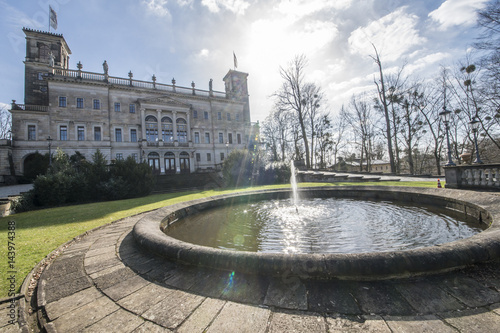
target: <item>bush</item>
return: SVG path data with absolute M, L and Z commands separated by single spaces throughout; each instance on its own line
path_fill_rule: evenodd
M 282 184 L 290 182 L 291 172 L 290 165 L 283 162 L 276 162 L 271 164 L 270 164 L 260 168 L 258 180 L 258 184 L 261 185 Z
M 253 154 L 245 150 L 233 150 L 224 162 L 222 171 L 224 180 L 227 186 L 237 187 L 244 186 L 248 186 L 252 184 L 252 177 L 255 171 L 259 169 L 255 162 Z

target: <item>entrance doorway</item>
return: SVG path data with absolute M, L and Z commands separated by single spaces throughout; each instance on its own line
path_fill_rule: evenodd
M 181 151 L 179 160 L 180 162 L 180 172 L 183 173 L 190 173 L 190 161 L 189 154 L 186 152 L 182 152 Z
M 160 171 L 160 158 L 159 154 L 155 152 L 152 152 L 148 154 L 148 163 L 155 173 L 159 173 Z
M 168 174 L 175 174 L 176 172 L 175 157 L 174 153 L 170 152 L 166 152 L 164 157 L 165 165 L 165 173 Z

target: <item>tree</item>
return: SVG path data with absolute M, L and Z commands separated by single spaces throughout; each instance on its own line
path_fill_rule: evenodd
M 391 120 L 389 116 L 389 111 L 387 93 L 387 89 L 384 80 L 384 76 L 383 72 L 382 63 L 380 59 L 379 54 L 374 44 L 372 44 L 376 55 L 372 58 L 378 66 L 379 72 L 379 80 L 374 80 L 377 89 L 378 97 L 380 101 L 384 115 L 385 121 L 385 130 L 387 138 L 388 151 L 390 162 L 391 170 L 392 174 L 396 172 L 396 169 L 394 155 L 392 145 L 391 124 Z
M 314 160 L 312 159 L 316 156 L 315 147 L 315 137 L 318 135 L 316 131 L 316 125 L 317 121 L 321 118 L 319 110 L 320 110 L 320 104 L 324 97 L 322 92 L 320 88 L 313 83 L 309 83 L 304 86 L 303 91 L 303 95 L 302 104 L 305 110 L 304 114 L 307 119 L 308 126 L 308 130 L 310 134 L 310 164 L 311 168 L 314 164 Z
M 0 105 L 0 139 L 10 139 L 11 137 L 11 126 L 12 118 L 10 113 L 7 109 L 7 105 L 6 104 L 4 105 Z
M 299 127 L 301 136 L 299 138 L 303 141 L 305 152 L 306 167 L 310 169 L 310 153 L 308 139 L 306 129 L 306 109 L 303 104 L 305 83 L 304 82 L 304 72 L 307 62 L 305 55 L 297 55 L 291 62 L 287 68 L 280 67 L 280 74 L 283 81 L 282 86 L 274 95 L 277 100 L 277 103 L 280 109 L 291 110 L 294 112 L 297 117 Z

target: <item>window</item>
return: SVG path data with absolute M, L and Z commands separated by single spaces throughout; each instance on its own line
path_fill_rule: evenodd
M 199 132 L 195 132 L 195 143 L 199 144 L 200 142 L 200 134 Z
M 59 130 L 60 138 L 61 141 L 67 141 L 67 126 L 60 126 Z
M 77 98 L 76 101 L 76 107 L 81 109 L 84 108 L 84 99 L 82 98 Z
M 198 118 L 198 114 L 197 110 L 193 110 L 193 118 Z
M 210 162 L 211 160 L 211 153 L 207 153 L 207 161 Z
M 101 106 L 100 108 L 100 100 L 98 99 L 94 99 L 93 102 L 93 109 L 96 110 L 100 110 Z
M 222 120 L 222 116 L 221 112 L 218 112 L 217 114 L 217 118 L 218 120 Z
M 34 125 L 28 125 L 28 140 L 32 141 L 36 140 L 36 126 Z
M 158 125 L 157 118 L 151 115 L 150 115 L 145 118 L 146 131 L 146 140 L 149 142 L 153 142 L 157 141 L 158 137 Z
M 225 157 L 223 152 L 221 152 L 220 155 L 220 160 L 223 161 L 224 161 L 224 159 Z
M 224 143 L 223 133 L 219 133 L 219 143 L 222 144 Z
M 136 153 L 132 153 L 130 156 L 137 162 L 138 162 L 138 154 Z
M 116 160 L 123 160 L 123 153 L 116 153 Z
M 236 121 L 239 122 L 240 120 L 240 115 L 238 112 L 235 117 L 236 117 Z
M 231 114 L 229 113 L 227 113 L 227 121 L 231 121 Z
M 94 127 L 94 140 L 97 141 L 101 141 L 101 127 Z
M 205 143 L 210 143 L 210 133 L 205 133 Z
M 241 134 L 238 133 L 237 136 L 237 144 L 241 144 L 242 142 L 241 138 Z
M 196 153 L 196 161 L 199 162 L 201 161 L 201 154 L 200 153 Z
M 206 111 L 204 111 L 204 119 L 208 120 L 209 119 L 208 112 Z
M 122 142 L 122 132 L 121 128 L 116 128 L 115 131 L 115 141 L 118 142 Z
M 130 104 L 129 107 L 129 112 L 131 113 L 135 113 L 136 111 L 136 105 L 134 104 Z
M 121 107 L 120 103 L 114 103 L 114 110 L 115 112 L 119 112 L 121 111 Z
M 137 130 L 135 129 L 130 129 L 130 141 L 133 142 L 137 142 Z
M 84 126 L 78 126 L 77 129 L 77 140 L 80 141 L 84 141 L 85 139 L 85 131 Z
M 170 143 L 174 141 L 173 134 L 173 126 L 172 119 L 169 117 L 163 117 L 161 120 L 162 136 L 162 140 L 167 143 Z
M 66 107 L 67 105 L 66 97 L 59 97 L 59 107 Z
M 228 133 L 228 143 L 231 144 L 233 143 L 232 138 L 232 133 Z
M 188 142 L 187 137 L 187 123 L 185 119 L 179 118 L 177 120 L 176 118 L 177 128 L 177 139 L 179 143 L 186 143 Z

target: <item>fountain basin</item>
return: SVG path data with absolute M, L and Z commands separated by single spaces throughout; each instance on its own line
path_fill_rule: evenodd
M 443 189 L 363 186 L 351 187 L 328 187 L 300 188 L 300 195 L 310 197 L 335 197 L 386 200 L 411 203 L 433 205 L 460 212 L 488 226 L 486 230 L 469 238 L 449 243 L 406 251 L 337 254 L 301 254 L 265 253 L 224 250 L 187 243 L 165 235 L 162 231 L 167 225 L 187 215 L 199 213 L 206 209 L 218 206 L 250 201 L 289 198 L 291 190 L 265 190 L 217 196 L 165 207 L 145 215 L 135 226 L 133 233 L 138 244 L 149 251 L 179 263 L 230 271 L 277 276 L 285 276 L 294 275 L 304 279 L 310 278 L 371 280 L 404 277 L 448 271 L 461 268 L 478 263 L 490 261 L 500 257 L 500 196 L 466 191 Z

